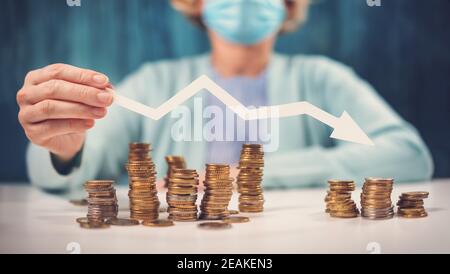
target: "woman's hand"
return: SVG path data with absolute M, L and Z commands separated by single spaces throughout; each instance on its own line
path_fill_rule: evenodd
M 26 76 L 23 87 L 17 92 L 17 101 L 20 109 L 18 117 L 28 139 L 33 143 L 47 149 L 62 161 L 69 161 L 76 155 L 83 145 L 86 131 L 94 126 L 95 119 L 103 118 L 107 112 L 106 108 L 112 104 L 113 96 L 105 90 L 110 86 L 108 77 L 100 73 L 64 64 L 55 64 L 29 72 Z

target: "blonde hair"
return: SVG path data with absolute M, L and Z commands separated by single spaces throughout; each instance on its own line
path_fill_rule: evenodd
M 301 25 L 305 22 L 307 18 L 308 10 L 309 0 L 284 0 L 288 8 L 287 17 L 282 26 L 280 31 L 281 33 L 294 31 Z M 198 0 L 170 0 L 173 7 L 180 12 L 195 24 L 205 28 L 201 16 L 198 12 L 197 3 Z

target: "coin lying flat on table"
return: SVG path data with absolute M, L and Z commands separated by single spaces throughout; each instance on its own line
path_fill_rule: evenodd
M 251 220 L 247 217 L 241 216 L 236 216 L 234 217 L 227 217 L 223 218 L 223 220 L 222 221 L 226 223 L 245 223 L 250 221 Z
M 199 224 L 198 227 L 203 229 L 214 230 L 227 229 L 232 227 L 232 225 L 228 223 L 222 222 L 205 222 Z
M 110 225 L 121 226 L 130 226 L 139 225 L 139 221 L 134 219 L 116 218 L 111 218 L 107 220 L 106 223 Z
M 77 223 L 82 224 L 88 223 L 89 221 L 87 217 L 81 217 L 76 219 Z
M 103 229 L 108 228 L 111 226 L 105 223 L 99 222 L 91 222 L 89 223 L 80 223 L 80 227 L 82 228 L 91 229 Z
M 170 220 L 154 220 L 150 221 L 144 221 L 141 223 L 145 226 L 154 227 L 166 227 L 173 226 L 174 224 L 174 222 Z
M 239 211 L 237 210 L 228 210 L 228 212 L 230 215 L 234 215 L 239 214 Z

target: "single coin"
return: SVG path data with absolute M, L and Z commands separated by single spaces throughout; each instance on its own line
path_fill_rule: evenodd
M 222 222 L 205 222 L 199 224 L 198 227 L 204 229 L 213 230 L 228 229 L 232 227 L 232 225 L 228 223 Z
M 109 226 L 111 225 L 101 222 L 90 222 L 86 223 L 80 223 L 80 227 L 82 228 L 89 229 L 103 229 L 111 227 Z
M 88 223 L 89 221 L 87 217 L 79 217 L 81 218 L 77 218 L 76 221 L 76 222 L 80 224 L 84 223 Z
M 166 227 L 173 226 L 174 224 L 174 222 L 170 220 L 155 220 L 151 221 L 144 221 L 141 223 L 145 226 L 154 227 Z
M 409 192 L 401 193 L 403 194 L 399 197 L 402 199 L 424 199 L 428 198 L 429 194 L 429 192 L 423 191 L 416 191 L 414 192 Z
M 250 221 L 251 220 L 247 217 L 241 216 L 236 216 L 232 217 L 227 217 L 223 218 L 223 222 L 228 223 L 245 223 Z
M 402 195 L 409 196 L 413 196 L 417 195 L 422 196 L 429 195 L 429 192 L 425 191 L 413 191 L 411 192 L 406 192 L 402 193 Z
M 139 225 L 139 221 L 134 219 L 116 218 L 111 218 L 107 220 L 106 223 L 110 225 L 121 226 L 132 226 Z
M 237 210 L 228 210 L 228 213 L 232 215 L 240 214 L 239 213 L 239 211 Z

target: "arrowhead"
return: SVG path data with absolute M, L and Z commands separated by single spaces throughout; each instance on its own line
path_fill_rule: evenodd
M 330 137 L 333 138 L 352 142 L 367 145 L 373 146 L 374 144 L 361 128 L 357 125 L 347 112 L 344 111 L 342 115 L 338 120 Z

